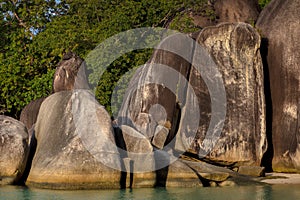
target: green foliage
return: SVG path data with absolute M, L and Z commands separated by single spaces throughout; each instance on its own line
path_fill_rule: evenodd
M 169 28 L 175 30 L 177 30 L 184 33 L 189 33 L 194 32 L 199 30 L 199 27 L 196 26 L 192 17 L 193 14 L 196 13 L 196 15 L 201 15 L 201 16 L 211 20 L 213 22 L 216 18 L 216 14 L 213 8 L 207 4 L 207 1 L 203 0 L 194 0 L 188 4 L 187 8 L 184 9 L 180 12 L 176 13 L 173 20 L 171 22 Z
M 115 34 L 131 29 L 142 27 L 168 27 L 181 31 L 190 32 L 196 30 L 188 13 L 193 9 L 200 10 L 204 14 L 213 18 L 214 13 L 206 8 L 206 0 L 116 0 L 112 1 L 102 0 L 63 0 L 58 3 L 54 0 L 5 0 L 0 2 L 0 83 L 0 112 L 17 118 L 22 108 L 32 100 L 42 96 L 48 96 L 51 92 L 52 79 L 55 67 L 60 60 L 64 52 L 73 51 L 84 59 L 99 44 Z M 89 78 L 92 83 L 98 86 L 95 91 L 98 100 L 110 111 L 111 96 L 116 83 L 124 73 L 133 68 L 145 63 L 150 57 L 152 50 L 147 49 L 127 53 L 114 61 L 101 76 L 101 80 L 97 82 L 100 75 L 96 72 L 92 73 Z M 124 93 L 126 87 L 126 83 L 120 91 Z M 90 69 L 95 71 L 95 66 L 90 65 Z M 134 41 L 134 37 L 128 39 Z M 105 59 L 105 55 L 100 58 Z
M 54 17 L 53 12 L 57 16 L 63 13 L 63 8 L 60 4 L 56 4 L 54 0 L 44 1 L 40 0 L 30 1 L 9 1 L 5 0 L 0 2 L 0 25 L 1 39 L 0 62 L 0 114 L 6 114 L 15 117 L 19 115 L 22 108 L 33 99 L 49 94 L 51 90 L 51 81 L 53 73 L 53 59 L 56 59 L 43 54 L 37 49 L 33 42 L 36 34 L 44 30 L 46 22 L 47 24 Z
M 261 9 L 263 9 L 267 4 L 271 2 L 271 0 L 259 0 L 258 2 Z
M 180 32 L 184 32 L 186 33 L 196 31 L 197 29 L 198 28 L 194 27 L 193 20 L 189 15 L 188 13 L 185 13 L 179 16 L 176 16 L 170 25 L 170 28 L 174 30 L 179 30 Z
M 131 74 L 124 76 L 123 75 L 131 69 L 136 68 L 146 63 L 152 53 L 152 49 L 147 49 L 143 50 L 138 50 L 125 54 L 113 62 L 102 75 L 95 93 L 98 100 L 101 104 L 105 106 L 108 112 L 112 113 L 112 111 L 116 112 L 121 105 L 123 99 L 119 97 L 121 97 L 124 95 L 130 80 Z M 114 89 L 120 78 L 122 76 L 122 82 L 118 84 L 118 92 L 116 97 L 120 99 L 112 99 L 112 94 Z M 115 107 L 113 111 L 111 105 L 111 100 L 114 101 Z

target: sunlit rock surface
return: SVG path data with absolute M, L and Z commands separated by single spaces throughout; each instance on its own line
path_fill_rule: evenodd
M 199 73 L 199 71 L 193 70 L 189 79 L 193 87 L 198 98 L 201 115 L 199 123 L 199 127 L 196 138 L 198 144 L 194 150 L 204 154 L 210 160 L 224 164 L 235 163 L 239 165 L 243 163 L 247 165 L 259 165 L 262 157 L 267 148 L 265 128 L 265 108 L 263 78 L 264 78 L 261 58 L 259 53 L 260 43 L 260 37 L 257 31 L 253 27 L 248 24 L 242 23 L 226 23 L 213 27 L 209 27 L 202 30 L 196 38 L 197 42 L 208 51 L 222 77 L 226 93 L 225 107 L 217 107 L 217 99 L 221 98 L 221 93 L 215 93 L 214 88 L 220 89 L 213 85 L 218 82 L 210 82 L 211 77 L 207 77 L 206 73 Z M 214 133 L 220 128 L 217 120 L 214 126 L 208 122 L 213 121 L 213 115 L 220 112 L 224 112 L 225 108 L 226 114 L 223 128 L 219 134 Z M 214 145 L 213 149 L 207 153 L 207 147 L 211 146 L 210 142 Z M 194 59 L 204 59 L 195 55 L 194 54 Z M 213 128 L 212 132 L 209 128 Z
M 17 183 L 21 177 L 23 173 L 25 168 L 28 150 L 28 135 L 27 130 L 24 124 L 8 116 L 0 115 L 0 185 L 4 184 L 8 184 Z
M 56 93 L 48 97 L 42 104 L 35 127 L 35 135 L 37 142 L 36 151 L 32 163 L 31 171 L 27 180 L 26 184 L 39 187 L 52 188 L 80 189 L 105 188 L 120 188 L 121 172 L 115 168 L 120 168 L 120 158 L 115 143 L 110 117 L 104 108 L 98 104 L 91 93 L 87 91 L 80 90 L 76 91 L 65 91 Z

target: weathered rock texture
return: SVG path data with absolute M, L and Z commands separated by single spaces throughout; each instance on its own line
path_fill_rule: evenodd
M 153 151 L 153 148 L 148 139 L 143 135 L 137 131 L 130 127 L 125 125 L 122 125 L 121 127 L 122 133 L 125 143 L 125 147 L 122 147 L 127 151 L 137 153 L 148 153 Z
M 273 171 L 288 172 L 296 171 L 300 172 L 300 36 L 300 19 L 299 14 L 300 0 L 273 0 L 261 13 L 257 22 L 257 26 L 265 40 L 266 49 L 263 53 L 266 59 L 266 67 L 269 72 L 270 80 L 271 100 L 273 112 L 272 119 L 272 138 L 274 151 L 273 166 Z
M 116 148 L 111 123 L 110 117 L 103 107 L 99 105 L 93 97 L 88 91 L 78 90 L 74 91 L 64 91 L 56 93 L 48 97 L 42 104 L 35 127 L 35 133 L 37 145 L 31 168 L 26 184 L 39 187 L 68 189 L 93 188 L 120 188 L 121 172 L 109 167 L 120 166 L 119 154 Z
M 238 170 L 238 173 L 251 176 L 256 177 L 264 177 L 265 175 L 265 169 L 264 167 L 254 166 L 240 166 Z
M 64 54 L 62 61 L 59 62 L 54 75 L 53 84 L 53 92 L 57 92 L 62 91 L 76 89 L 89 89 L 88 82 L 86 78 L 86 76 L 85 69 L 86 71 L 85 62 L 80 57 L 75 54 L 71 52 Z
M 0 185 L 5 184 L 11 184 L 18 181 L 21 177 L 25 168 L 26 163 L 26 159 L 28 151 L 28 135 L 27 130 L 24 124 L 12 118 L 6 116 L 0 115 Z
M 132 188 L 151 187 L 155 187 L 155 186 L 171 188 L 172 187 L 203 187 L 212 186 L 245 185 L 251 185 L 255 184 L 260 185 L 260 183 L 256 181 L 251 177 L 239 174 L 223 167 L 219 167 L 204 162 L 192 160 L 185 158 L 180 158 L 171 164 L 167 167 L 162 169 L 155 172 L 127 174 L 126 182 L 126 186 Z
M 89 91 L 76 90 L 74 91 L 64 91 L 53 94 L 46 99 L 41 106 L 40 111 L 35 128 L 35 137 L 37 141 L 37 145 L 30 172 L 26 184 L 30 186 L 55 189 L 82 189 L 131 187 L 131 188 L 160 186 L 169 187 L 197 187 L 213 185 L 220 185 L 229 178 L 233 178 L 233 183 L 239 184 L 240 176 L 236 173 L 226 169 L 201 162 L 195 162 L 179 159 L 162 169 L 140 173 L 136 173 L 144 166 L 146 168 L 158 160 L 153 157 L 153 163 L 148 163 L 149 159 L 139 162 L 131 162 L 130 158 L 121 158 L 115 144 L 113 131 L 110 118 L 104 108 L 97 103 Z M 139 144 L 146 144 L 147 148 L 133 144 L 133 137 L 140 136 L 141 134 L 129 127 L 121 126 L 126 147 L 124 148 L 132 152 L 152 153 L 153 149 L 148 139 L 144 137 Z
M 247 24 L 243 23 L 230 24 L 221 24 L 215 27 L 209 27 L 202 30 L 196 40 L 202 46 L 210 53 L 222 76 L 226 94 L 226 116 L 224 126 L 220 136 L 214 148 L 206 157 L 212 161 L 228 163 L 247 163 L 247 165 L 259 165 L 262 157 L 267 148 L 265 128 L 265 109 L 263 79 L 263 72 L 261 58 L 259 53 L 260 43 L 260 37 L 254 28 Z M 212 106 L 208 91 L 199 72 L 193 69 L 189 79 L 197 95 L 201 112 L 200 124 L 197 135 L 197 145 L 201 152 L 203 144 L 208 128 L 208 123 L 212 114 L 210 107 Z M 197 54 L 193 57 L 197 60 Z M 193 150 L 197 151 L 197 147 Z
M 195 39 L 209 54 L 202 53 L 195 50 L 195 42 L 175 34 L 163 40 L 153 55 L 150 64 L 138 70 L 132 79 L 121 109 L 119 123 L 133 127 L 150 140 L 155 141 L 155 127 L 163 126 L 169 129 L 168 135 L 164 147 L 173 148 L 180 151 L 188 151 L 204 156 L 212 162 L 217 162 L 224 164 L 260 165 L 261 158 L 267 147 L 265 131 L 265 113 L 263 87 L 263 75 L 261 59 L 259 53 L 260 37 L 253 27 L 244 23 L 227 23 L 212 27 L 206 28 L 197 35 Z M 218 96 L 211 97 L 208 92 L 217 94 L 221 88 L 213 87 L 216 91 L 207 91 L 212 86 L 217 85 L 214 76 L 219 76 L 224 83 L 226 94 L 226 98 L 221 108 L 227 113 L 225 119 L 219 119 L 216 124 L 220 124 L 225 120 L 222 132 L 212 150 L 207 149 L 204 143 L 211 139 L 206 137 L 212 114 L 211 106 L 211 98 L 218 98 Z M 206 78 L 206 83 L 202 78 L 199 71 L 191 63 L 200 62 L 204 65 L 211 66 L 214 61 L 221 75 L 207 73 L 202 71 Z M 142 129 L 139 128 L 141 114 L 147 116 Z M 205 86 L 210 81 L 210 87 Z M 192 85 L 192 89 L 186 86 Z M 191 134 L 195 130 L 195 135 Z M 163 148 L 160 143 L 159 148 Z M 207 71 L 211 71 L 208 67 Z
M 46 98 L 42 97 L 32 101 L 27 105 L 24 107 L 21 113 L 20 117 L 20 121 L 23 122 L 28 130 L 31 129 L 32 125 L 36 122 L 39 110 L 42 103 L 45 99 Z
M 225 168 L 212 165 L 204 162 L 186 159 L 187 158 L 182 158 L 184 159 L 179 159 L 168 167 L 166 180 L 165 185 L 167 187 L 194 187 L 205 186 L 203 187 L 212 186 L 218 186 L 239 185 L 247 185 L 260 184 L 248 176 L 244 176 Z
M 53 93 L 61 91 L 77 89 L 89 89 L 89 85 L 86 76 L 86 71 L 85 73 L 86 67 L 85 62 L 79 57 L 75 54 L 71 52 L 67 52 L 63 57 L 62 61 L 58 63 L 53 79 Z M 39 110 L 42 103 L 45 99 L 45 97 L 43 97 L 32 101 L 27 105 L 23 109 L 20 116 L 20 121 L 24 123 L 29 131 L 32 126 L 36 122 Z
M 137 70 L 130 83 L 123 102 L 119 115 L 118 123 L 131 126 L 138 130 L 150 140 L 152 139 L 155 134 L 156 127 L 160 125 L 170 130 L 164 143 L 167 144 L 174 138 L 180 117 L 180 110 L 179 101 L 184 99 L 184 91 L 178 90 L 177 85 L 185 86 L 183 81 L 186 76 L 187 78 L 190 68 L 190 63 L 182 58 L 179 54 L 184 54 L 191 62 L 193 51 L 193 43 L 181 40 L 176 34 L 163 40 L 158 49 L 155 51 L 149 64 Z M 173 52 L 162 50 L 160 49 L 172 49 Z M 178 93 L 180 93 L 181 99 L 179 100 L 175 95 L 179 96 Z M 178 52 L 178 56 L 174 52 Z

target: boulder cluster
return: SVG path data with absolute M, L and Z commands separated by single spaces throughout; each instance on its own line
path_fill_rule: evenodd
M 273 0 L 260 14 L 256 1 L 211 0 L 219 17 L 217 25 L 208 26 L 195 33 L 187 34 L 173 34 L 165 37 L 157 47 L 148 63 L 137 70 L 131 79 L 123 100 L 117 119 L 112 119 L 104 107 L 99 104 L 90 90 L 85 71 L 86 67 L 85 61 L 73 53 L 67 53 L 58 65 L 53 80 L 53 92 L 50 96 L 33 101 L 24 108 L 19 121 L 8 116 L 0 116 L 0 184 L 24 184 L 37 187 L 56 189 L 91 189 L 106 188 L 171 187 L 220 186 L 252 184 L 259 184 L 254 177 L 264 176 L 265 171 L 288 172 L 300 173 L 300 20 L 297 8 L 300 8 L 300 0 Z

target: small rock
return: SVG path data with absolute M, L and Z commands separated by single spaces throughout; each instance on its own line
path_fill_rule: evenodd
M 232 172 L 231 170 L 216 166 L 203 162 L 193 162 L 184 160 L 183 162 L 187 164 L 188 166 L 194 170 L 202 177 L 208 180 L 220 182 L 220 181 L 224 181 L 228 179 Z
M 199 173 L 200 175 L 201 176 L 206 179 L 208 180 L 215 181 L 219 182 L 227 180 L 229 177 L 230 176 L 229 173 L 216 172 L 212 172 L 210 173 Z
M 134 124 L 137 131 L 144 135 L 145 137 L 149 139 L 153 137 L 155 130 L 155 126 L 156 128 L 157 124 L 154 120 L 152 120 L 151 116 L 147 113 L 139 113 L 136 120 Z
M 218 186 L 216 182 L 212 181 L 209 182 L 209 183 L 211 187 L 217 187 Z
M 227 186 L 234 186 L 237 184 L 233 181 L 229 180 L 222 182 L 218 185 L 222 187 Z
M 144 135 L 132 128 L 128 126 L 124 125 L 123 125 L 119 128 L 121 128 L 123 135 L 124 140 L 126 145 L 126 148 L 128 152 L 137 153 L 145 153 L 152 152 L 153 150 L 153 148 L 149 141 Z
M 169 130 L 165 127 L 160 125 L 159 124 L 156 128 L 154 136 L 151 143 L 156 147 L 160 149 L 163 149 L 165 142 L 169 133 Z
M 238 170 L 238 173 L 251 176 L 257 177 L 261 177 L 265 176 L 265 169 L 264 167 L 254 166 L 240 166 Z

